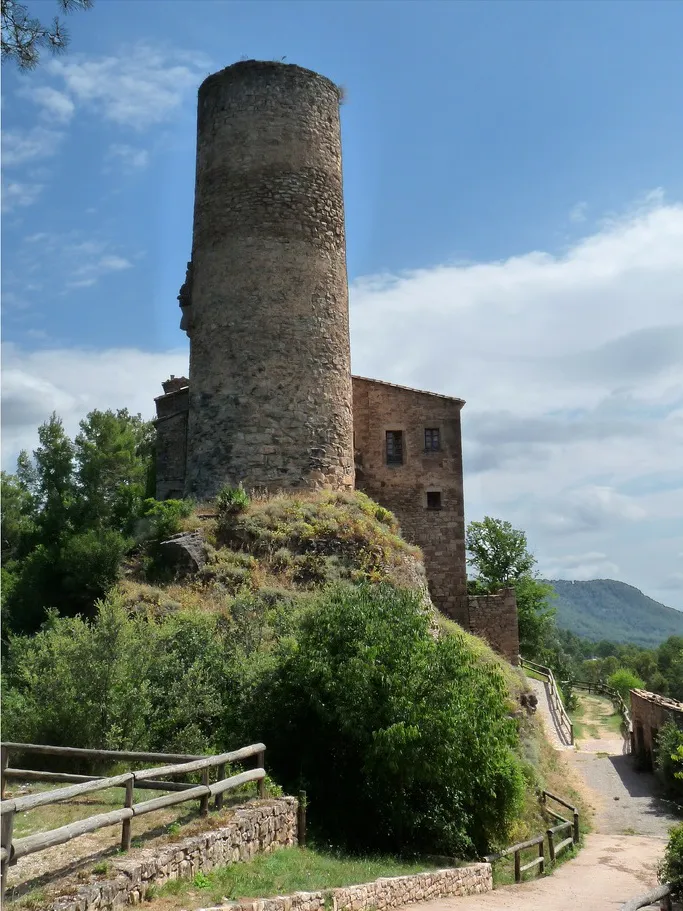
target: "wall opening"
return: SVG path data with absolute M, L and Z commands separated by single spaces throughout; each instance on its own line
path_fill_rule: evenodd
M 440 450 L 440 428 L 425 428 L 424 435 L 425 433 L 425 443 L 424 447 L 426 452 L 435 452 Z
M 386 461 L 387 465 L 402 465 L 404 461 L 403 431 L 386 431 Z
M 440 510 L 442 507 L 442 497 L 441 492 L 435 491 L 427 491 L 427 509 Z

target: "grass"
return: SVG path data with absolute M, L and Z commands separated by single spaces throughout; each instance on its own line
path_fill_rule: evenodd
M 605 739 L 613 739 L 622 733 L 622 716 L 609 700 L 601 696 L 581 694 L 577 693 L 577 705 L 569 714 L 574 727 L 575 741 L 590 739 L 596 740 Z
M 437 867 L 424 862 L 407 862 L 391 857 L 352 857 L 313 848 L 290 847 L 281 849 L 271 854 L 260 856 L 249 862 L 230 865 L 206 874 L 197 875 L 193 880 L 172 880 L 154 892 L 156 897 L 163 900 L 164 907 L 181 907 L 185 909 L 219 903 L 225 899 L 264 898 L 301 891 L 318 891 L 373 881 L 379 877 L 414 874 Z

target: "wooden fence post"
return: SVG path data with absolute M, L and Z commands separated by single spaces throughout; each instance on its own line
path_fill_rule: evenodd
M 222 762 L 217 768 L 217 780 L 220 781 L 225 779 L 226 775 L 226 764 Z M 222 791 L 221 793 L 217 794 L 215 798 L 215 810 L 221 810 L 223 806 L 223 799 L 224 795 Z
M 261 752 L 256 755 L 256 768 L 265 768 L 265 752 Z M 260 779 L 258 782 L 258 795 L 259 799 L 265 799 L 265 779 Z
M 298 797 L 297 823 L 298 843 L 299 847 L 306 847 L 306 791 L 300 791 Z
M 521 853 L 519 849 L 514 852 L 514 871 L 515 883 L 520 883 L 522 878 L 521 871 Z
M 1 755 L 1 770 L 0 793 L 0 799 L 5 799 L 5 771 L 8 766 L 9 758 L 9 751 L 7 747 L 3 745 L 0 749 Z
M 579 812 L 575 810 L 574 812 L 573 825 L 573 836 L 574 844 L 578 844 L 580 840 L 580 831 L 579 816 Z
M 209 795 L 200 798 L 200 815 L 205 818 L 209 812 Z M 210 768 L 207 767 L 202 770 L 202 784 L 208 787 L 210 783 Z
M 12 853 L 13 830 L 14 818 L 14 810 L 2 815 L 1 820 L 0 845 L 7 853 L 7 858 L 0 861 L 1 869 L 1 882 L 0 889 L 3 905 L 4 907 L 4 899 L 8 869 L 9 869 Z
M 127 819 L 123 820 L 122 824 L 121 851 L 129 851 L 131 846 L 132 832 L 132 817 Z M 126 783 L 125 788 L 125 795 L 124 808 L 132 808 L 134 801 L 134 791 L 135 781 L 132 776 Z
M 544 842 L 542 838 L 538 845 L 539 851 L 539 856 L 540 860 L 539 865 L 539 870 L 542 875 L 545 870 L 545 861 Z
M 547 832 L 548 841 L 549 849 L 549 859 L 551 864 L 555 864 L 554 834 L 552 829 L 548 829 Z

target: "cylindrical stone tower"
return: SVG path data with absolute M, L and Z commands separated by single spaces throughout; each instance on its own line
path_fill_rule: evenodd
M 196 181 L 192 257 L 180 298 L 184 327 L 190 336 L 190 392 L 186 494 L 202 499 L 214 496 L 223 484 L 273 489 L 293 486 L 342 488 L 353 487 L 352 400 L 338 88 L 329 80 L 300 66 L 246 60 L 208 77 L 199 88 Z

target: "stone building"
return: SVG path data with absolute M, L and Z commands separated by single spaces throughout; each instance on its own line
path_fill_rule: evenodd
M 434 605 L 468 629 L 478 627 L 497 648 L 516 662 L 518 650 L 516 607 L 508 595 L 477 610 L 478 600 L 467 597 L 460 399 L 351 375 L 338 87 L 327 79 L 295 65 L 245 60 L 208 77 L 199 89 L 196 180 L 192 256 L 180 294 L 181 326 L 190 336 L 190 376 L 166 380 L 163 395 L 157 398 L 157 498 L 184 496 L 211 499 L 223 485 L 272 490 L 290 487 L 361 489 L 397 515 L 405 537 L 422 548 Z
M 631 720 L 633 731 L 632 751 L 641 767 L 648 769 L 653 769 L 656 755 L 658 734 L 661 729 L 668 721 L 673 721 L 683 731 L 683 703 L 645 690 L 635 689 L 630 692 L 631 708 Z

